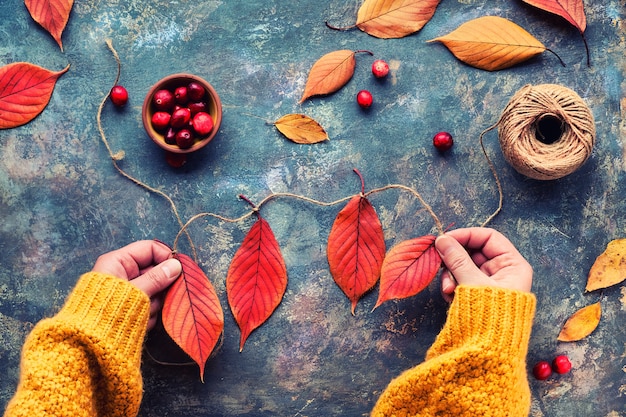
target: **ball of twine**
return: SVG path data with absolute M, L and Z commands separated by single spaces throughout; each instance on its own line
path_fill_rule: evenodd
M 591 154 L 595 141 L 595 124 L 591 111 L 577 93 L 566 87 L 554 84 L 542 84 L 534 86 L 527 85 L 518 91 L 511 99 L 503 112 L 497 125 L 501 149 L 507 162 L 520 173 L 534 179 L 543 180 L 552 180 L 561 178 L 573 172 L 585 163 Z

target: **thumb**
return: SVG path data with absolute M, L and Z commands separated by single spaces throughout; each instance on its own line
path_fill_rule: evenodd
M 165 289 L 175 281 L 182 271 L 181 263 L 176 259 L 170 258 L 152 268 L 142 275 L 129 282 L 145 292 L 150 297 L 152 297 Z
M 435 246 L 441 257 L 443 262 L 450 273 L 459 284 L 472 284 L 481 281 L 484 275 L 475 264 L 463 246 L 457 240 L 450 236 L 444 235 L 436 237 Z

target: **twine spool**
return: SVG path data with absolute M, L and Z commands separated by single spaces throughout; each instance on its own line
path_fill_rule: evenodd
M 500 145 L 506 161 L 520 173 L 531 178 L 541 180 L 552 180 L 561 178 L 575 171 L 584 164 L 591 154 L 595 141 L 595 124 L 591 111 L 577 93 L 566 87 L 554 84 L 541 84 L 536 86 L 526 85 L 513 96 L 506 107 L 497 124 Z

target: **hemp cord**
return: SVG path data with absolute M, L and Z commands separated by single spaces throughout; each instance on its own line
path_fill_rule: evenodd
M 566 87 L 554 84 L 541 84 L 535 86 L 527 85 L 520 89 L 510 100 L 497 123 L 500 146 L 504 156 L 508 163 L 520 173 L 528 177 L 539 180 L 555 180 L 571 174 L 583 165 L 591 155 L 595 141 L 595 125 L 592 112 L 577 93 Z M 542 130 L 542 123 L 559 124 L 557 137 L 547 137 Z

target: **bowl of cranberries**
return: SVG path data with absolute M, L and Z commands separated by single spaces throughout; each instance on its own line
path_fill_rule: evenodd
M 145 97 L 142 109 L 142 118 L 145 130 L 150 138 L 159 146 L 167 151 L 175 153 L 189 153 L 199 150 L 210 142 L 216 135 L 221 123 L 222 115 L 221 101 L 216 91 L 207 81 L 195 75 L 184 73 L 180 73 L 167 76 L 152 86 Z

